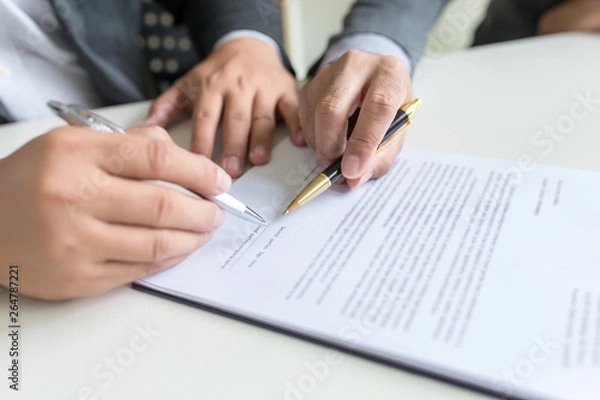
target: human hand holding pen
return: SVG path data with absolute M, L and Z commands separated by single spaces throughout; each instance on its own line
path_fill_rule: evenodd
M 316 75 L 302 90 L 300 98 L 300 119 L 303 136 L 291 137 L 295 144 L 302 145 L 304 141 L 311 147 L 315 148 L 319 160 L 323 167 L 330 165 L 334 160 L 343 155 L 342 172 L 349 186 L 355 188 L 372 178 L 380 177 L 389 171 L 403 144 L 403 137 L 400 137 L 376 155 L 377 149 L 386 131 L 394 119 L 399 108 L 413 98 L 410 76 L 406 67 L 398 58 L 378 55 L 351 50 L 334 63 L 322 67 Z M 348 139 L 347 134 L 348 120 L 358 107 L 362 108 L 354 131 Z
M 49 101 L 48 106 L 72 126 L 83 126 L 101 132 L 126 134 L 125 130 L 117 124 L 91 111 L 76 105 L 68 105 L 55 101 Z M 192 197 L 199 198 L 203 198 L 211 201 L 218 205 L 223 209 L 242 219 L 261 225 L 267 224 L 264 218 L 257 213 L 242 202 L 227 193 L 224 193 L 216 196 L 208 194 L 201 194 L 192 190 L 176 185 L 173 188 L 172 181 L 170 184 L 164 181 L 155 181 L 150 182 L 169 187 L 185 193 Z M 162 130 L 163 134 L 158 138 L 173 143 L 166 131 Z
M 45 299 L 62 299 L 94 295 L 136 280 L 174 265 L 205 244 L 224 220 L 224 212 L 214 203 L 141 181 L 147 179 L 164 180 L 204 193 L 217 195 L 226 192 L 231 184 L 231 179 L 223 170 L 206 158 L 189 152 L 166 140 L 166 132 L 156 126 L 131 130 L 128 135 L 112 135 L 83 128 L 63 127 L 34 139 L 0 162 L 0 193 L 11 194 L 0 197 L 0 208 L 5 211 L 0 215 L 0 265 L 18 262 L 21 268 L 20 290 L 22 294 Z M 0 274 L 0 285 L 6 285 L 7 274 Z

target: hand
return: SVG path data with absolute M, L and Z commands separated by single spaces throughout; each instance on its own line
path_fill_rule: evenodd
M 597 0 L 565 0 L 542 15 L 538 24 L 538 33 L 541 35 L 572 31 L 600 31 L 600 2 Z
M 166 92 L 157 99 L 152 108 L 147 123 L 165 127 L 173 119 L 193 112 L 193 135 L 191 151 L 212 157 L 216 133 L 222 119 L 223 139 L 222 165 L 231 176 L 238 177 L 243 171 L 247 151 L 252 164 L 259 165 L 267 163 L 270 157 L 277 110 L 281 114 L 292 134 L 296 134 L 299 129 L 298 114 L 298 97 L 295 79 L 282 64 L 276 50 L 268 44 L 256 39 L 245 38 L 231 41 L 218 48 L 205 60 L 178 81 Z
M 123 135 L 100 133 L 81 128 L 60 128 L 33 140 L 0 162 L 0 285 L 8 286 L 8 268 L 11 263 L 20 265 L 19 289 L 22 294 L 45 299 L 63 299 L 97 294 L 167 268 L 181 261 L 194 250 L 206 243 L 224 219 L 223 212 L 213 203 L 197 199 L 167 188 L 140 181 L 144 179 L 165 180 L 207 195 L 215 195 L 225 192 L 231 184 L 231 178 L 207 158 L 187 152 L 169 141 L 135 135 Z M 137 133 L 164 138 L 166 133 L 160 128 L 144 128 Z
M 342 172 L 351 188 L 355 188 L 370 179 L 379 177 L 388 172 L 402 147 L 403 138 L 398 138 L 377 155 L 375 153 L 384 135 L 400 107 L 412 99 L 412 92 L 409 71 L 399 59 L 351 50 L 333 64 L 324 66 L 302 91 L 300 98 L 300 120 L 305 142 L 316 150 L 319 161 L 325 166 L 330 164 L 343 153 Z M 348 118 L 353 114 L 357 107 L 362 107 L 356 126 L 349 139 L 347 139 Z M 302 145 L 303 138 L 299 135 L 292 138 L 297 145 Z

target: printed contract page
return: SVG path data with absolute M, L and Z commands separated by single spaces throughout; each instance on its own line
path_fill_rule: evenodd
M 353 191 L 340 184 L 288 216 L 281 215 L 289 203 L 320 170 L 312 150 L 295 148 L 287 139 L 276 148 L 270 165 L 252 169 L 236 183 L 230 192 L 269 220 L 269 226 L 261 227 L 230 216 L 211 242 L 174 268 L 139 281 L 138 285 L 183 298 L 215 309 L 403 366 L 507 395 L 531 399 L 600 399 L 600 288 L 593 283 L 600 280 L 599 212 L 600 174 L 540 165 L 519 165 L 510 161 L 404 149 L 390 173 Z

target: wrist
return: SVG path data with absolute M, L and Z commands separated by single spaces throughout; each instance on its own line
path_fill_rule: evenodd
M 376 33 L 358 33 L 344 37 L 333 43 L 331 45 L 322 60 L 320 67 L 333 63 L 339 59 L 350 50 L 357 50 L 365 53 L 369 53 L 384 56 L 392 56 L 397 58 L 402 61 L 408 70 L 412 72 L 412 62 L 409 56 L 406 52 L 403 47 L 391 39 Z
M 227 44 L 238 40 L 251 39 L 260 42 L 269 46 L 274 50 L 279 60 L 283 63 L 283 57 L 281 49 L 275 40 L 268 36 L 260 32 L 251 30 L 237 30 L 229 33 L 225 35 L 218 40 L 213 47 L 213 51 Z
M 248 54 L 260 61 L 271 61 L 283 65 L 281 58 L 278 51 L 268 44 L 258 39 L 245 37 L 232 40 L 224 44 L 218 49 L 229 50 L 239 53 Z

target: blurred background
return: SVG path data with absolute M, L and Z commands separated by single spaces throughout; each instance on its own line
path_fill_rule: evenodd
M 282 0 L 284 18 L 288 33 L 288 50 L 296 68 L 300 78 L 304 77 L 310 65 L 316 61 L 323 52 L 330 37 L 341 30 L 344 15 L 349 9 L 354 0 Z M 430 35 L 425 58 L 467 47 L 470 43 L 475 29 L 483 17 L 490 0 L 452 0 L 438 21 Z
M 324 52 L 331 37 L 341 31 L 344 17 L 349 11 L 354 0 L 247 0 L 253 2 L 260 12 L 266 15 L 277 11 L 277 2 L 281 6 L 282 22 L 286 38 L 286 49 L 293 63 L 298 80 L 304 80 L 308 71 Z M 180 76 L 201 61 L 190 38 L 187 26 L 176 23 L 174 16 L 167 11 L 161 3 L 156 0 L 143 0 L 143 12 L 142 29 L 138 38 L 138 45 L 146 55 L 149 69 L 157 79 L 159 91 L 163 91 L 170 87 Z M 429 35 L 429 43 L 421 62 L 423 66 L 440 55 L 465 48 L 470 45 L 475 30 L 486 11 L 490 0 L 451 0 Z M 175 140 L 184 147 L 189 146 L 189 136 L 183 130 L 182 135 Z M 434 2 L 443 0 L 414 0 Z
M 279 2 L 282 10 L 283 26 L 286 33 L 286 47 L 295 67 L 298 79 L 304 79 L 310 67 L 323 53 L 331 36 L 341 31 L 344 17 L 355 0 L 253 0 L 262 13 L 272 13 L 277 5 L 273 2 Z M 144 11 L 142 29 L 138 44 L 146 53 L 149 68 L 156 77 L 161 91 L 166 89 L 183 73 L 201 60 L 194 49 L 186 26 L 174 24 L 174 17 L 160 4 L 153 0 L 143 0 Z M 440 54 L 467 47 L 471 42 L 474 31 L 483 17 L 490 0 L 453 0 L 449 4 L 429 35 L 429 43 L 422 63 Z M 439 0 L 416 0 L 420 1 L 441 1 Z

